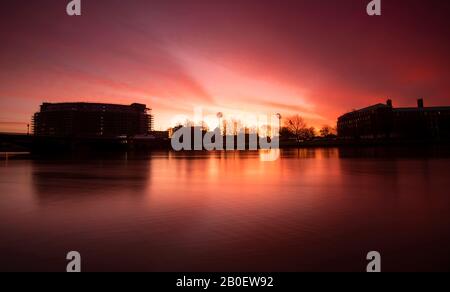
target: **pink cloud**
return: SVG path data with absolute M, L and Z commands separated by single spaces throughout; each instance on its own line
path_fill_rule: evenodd
M 0 49 L 0 122 L 27 122 L 42 101 L 88 101 L 122 103 L 143 102 L 154 109 L 158 129 L 168 127 L 171 116 L 184 113 L 189 115 L 197 105 L 212 109 L 241 109 L 258 112 L 301 113 L 313 124 L 334 123 L 339 115 L 346 111 L 392 98 L 396 105 L 413 105 L 416 98 L 424 97 L 429 105 L 448 104 L 450 100 L 449 20 L 446 13 L 450 8 L 448 1 L 433 0 L 426 2 L 401 0 L 384 3 L 385 14 L 378 19 L 365 16 L 365 2 L 358 0 L 339 1 L 283 0 L 210 1 L 200 0 L 183 1 L 177 0 L 149 1 L 137 0 L 128 2 L 111 0 L 87 1 L 82 8 L 86 11 L 81 18 L 71 18 L 64 15 L 65 7 L 61 1 L 45 0 L 38 3 L 13 1 L 0 11 L 0 35 L 2 42 Z M 7 108 L 14 112 L 14 121 L 8 112 Z M 7 127 L 0 124 L 0 132 Z

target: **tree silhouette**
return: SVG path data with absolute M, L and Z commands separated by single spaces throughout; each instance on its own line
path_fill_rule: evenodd
M 313 128 L 308 128 L 308 125 L 303 118 L 299 115 L 296 115 L 291 117 L 286 120 L 285 125 L 286 129 L 294 136 L 298 143 L 305 140 L 309 140 L 315 137 L 315 129 Z
M 316 136 L 316 129 L 313 127 L 308 127 L 310 128 L 306 128 L 303 132 L 302 130 L 302 139 L 305 140 L 313 140 Z
M 320 131 L 320 135 L 325 138 L 328 137 L 334 136 L 335 134 L 335 129 L 328 125 L 324 125 L 321 129 Z

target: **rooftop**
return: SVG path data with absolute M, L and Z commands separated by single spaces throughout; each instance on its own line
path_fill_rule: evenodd
M 392 101 L 388 100 L 386 104 L 382 104 L 382 103 L 377 104 L 350 112 L 343 115 L 339 118 L 339 119 L 354 115 L 356 113 L 371 111 L 379 109 L 383 109 L 390 108 L 395 112 L 411 112 L 424 111 L 428 112 L 443 111 L 450 111 L 450 106 L 446 106 L 426 107 L 424 106 L 423 99 L 419 99 L 417 105 L 419 106 L 415 107 L 402 107 L 396 108 L 392 106 Z
M 101 103 L 75 102 L 68 102 L 64 103 L 43 103 L 41 106 L 41 112 L 60 111 L 142 111 L 144 112 L 150 110 L 145 104 L 134 103 L 130 105 L 113 104 Z

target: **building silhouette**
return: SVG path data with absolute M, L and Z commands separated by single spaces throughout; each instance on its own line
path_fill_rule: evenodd
M 136 103 L 129 105 L 103 104 L 97 103 L 43 103 L 40 108 L 40 111 L 33 116 L 33 131 L 35 136 L 44 137 L 69 137 L 92 138 L 111 138 L 125 136 L 146 135 L 152 130 L 153 124 L 153 118 L 150 112 L 151 110 L 145 105 Z
M 450 106 L 436 107 L 425 107 L 423 99 L 418 99 L 417 107 L 411 108 L 394 108 L 392 100 L 388 100 L 386 104 L 379 104 L 351 112 L 339 117 L 338 122 L 338 134 L 340 138 L 351 139 L 374 139 L 381 138 L 404 139 L 437 140 L 446 140 L 450 139 Z

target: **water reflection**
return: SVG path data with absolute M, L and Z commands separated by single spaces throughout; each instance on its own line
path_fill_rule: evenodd
M 439 145 L 417 146 L 411 145 L 413 146 L 393 147 L 347 147 L 339 148 L 338 150 L 340 158 L 367 158 L 396 159 L 401 159 L 410 158 L 414 159 L 421 158 L 427 159 L 435 157 L 436 158 L 450 158 L 450 147 L 443 145 Z
M 449 267 L 450 223 L 450 180 L 449 157 L 437 153 L 390 157 L 385 150 L 330 149 L 294 149 L 280 151 L 278 160 L 268 162 L 261 161 L 261 152 L 157 152 L 116 157 L 84 157 L 10 161 L 8 165 L 0 167 L 0 254 L 5 267 L 11 270 L 63 270 L 65 266 L 65 252 L 78 249 L 87 260 L 86 270 L 127 271 L 245 271 L 365 270 L 365 254 L 372 249 L 382 251 L 384 270 L 430 270 Z
M 147 187 L 151 180 L 151 171 L 152 157 L 148 155 L 140 155 L 125 154 L 99 158 L 100 157 L 69 158 L 54 160 L 44 160 L 40 159 L 31 161 L 33 186 L 37 197 L 40 203 L 53 203 L 65 200 L 91 200 L 91 196 L 99 197 L 104 196 L 111 198 L 113 196 L 125 196 L 129 195 L 140 196 L 144 196 Z

